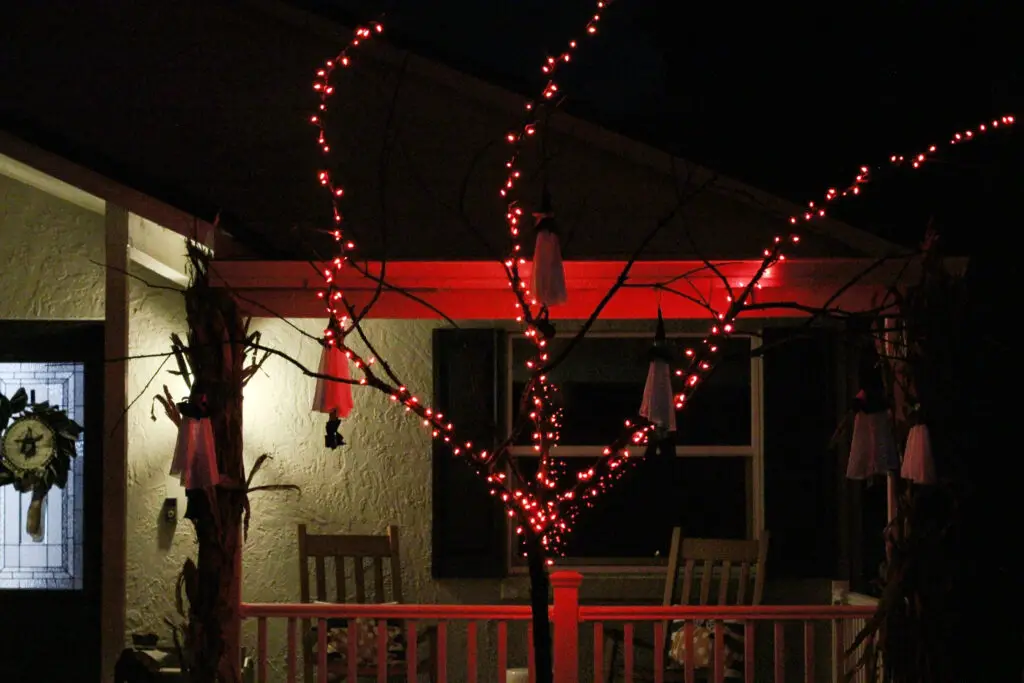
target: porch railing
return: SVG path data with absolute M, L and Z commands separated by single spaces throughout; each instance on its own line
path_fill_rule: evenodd
M 871 606 L 828 605 L 714 606 L 581 606 L 578 599 L 582 575 L 567 571 L 552 574 L 554 600 L 549 613 L 552 624 L 554 683 L 582 683 L 580 641 L 592 634 L 593 682 L 607 683 L 610 644 L 621 650 L 621 665 L 613 671 L 617 682 L 682 680 L 689 683 L 699 680 L 727 683 L 726 638 L 729 630 L 743 642 L 732 667 L 741 666 L 742 681 L 787 681 L 845 683 L 847 672 L 857 657 L 845 653 L 853 635 L 875 611 Z M 395 680 L 396 673 L 412 683 L 427 675 L 435 683 L 447 683 L 452 678 L 470 683 L 507 682 L 510 624 L 525 630 L 524 647 L 532 638 L 530 607 L 483 605 L 254 604 L 242 603 L 242 618 L 256 623 L 256 683 L 270 683 L 272 667 L 275 681 L 301 682 L 304 621 L 313 627 L 315 682 L 328 683 L 328 620 L 347 620 L 348 633 L 357 633 L 357 620 L 374 621 L 385 634 L 388 624 L 401 623 L 405 634 L 405 650 L 398 666 L 388 652 L 388 638 L 375 638 L 375 665 L 369 668 L 360 663 L 358 638 L 348 638 L 341 675 L 347 682 L 375 678 L 380 682 Z M 679 624 L 683 644 L 693 644 L 695 630 L 703 627 L 712 644 L 710 663 L 702 673 L 695 658 L 701 656 L 695 647 L 686 647 L 681 667 L 670 671 L 664 647 L 651 647 L 651 659 L 640 669 L 636 649 L 638 628 L 653 630 L 652 643 L 666 643 L 667 627 Z M 465 671 L 449 673 L 449 634 L 455 624 L 464 629 Z M 285 626 L 284 662 L 271 667 L 267 622 L 274 620 Z M 479 631 L 481 622 L 496 624 L 493 656 L 481 657 Z M 418 648 L 427 647 L 422 636 L 429 628 L 433 635 L 430 641 L 432 672 L 421 669 Z M 525 647 L 530 683 L 536 681 L 531 647 Z M 479 676 L 484 660 L 494 667 L 492 675 Z M 762 638 L 769 647 L 759 647 Z

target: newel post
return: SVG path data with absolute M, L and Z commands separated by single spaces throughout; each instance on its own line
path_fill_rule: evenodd
M 553 647 L 554 683 L 577 683 L 579 660 L 579 590 L 583 577 L 580 573 L 560 571 L 551 574 L 550 581 L 553 588 Z

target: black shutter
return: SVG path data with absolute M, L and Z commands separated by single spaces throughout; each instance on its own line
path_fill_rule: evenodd
M 507 571 L 507 542 L 505 514 L 499 501 L 490 494 L 486 482 L 442 442 L 435 440 L 433 450 L 432 576 L 437 579 L 502 577 Z M 440 329 L 433 332 L 434 386 L 434 404 L 456 428 L 459 441 L 471 441 L 476 445 L 491 447 L 497 443 L 501 435 L 501 402 L 503 380 L 504 332 L 492 329 Z
M 763 389 L 765 524 L 771 535 L 768 565 L 769 578 L 835 578 L 838 568 L 839 524 L 838 510 L 839 486 L 836 454 L 829 451 L 828 445 L 838 423 L 839 380 L 840 374 L 837 337 L 833 330 L 822 329 L 765 328 L 764 332 Z

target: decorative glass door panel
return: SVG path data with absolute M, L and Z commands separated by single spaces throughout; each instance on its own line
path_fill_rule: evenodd
M 0 486 L 0 590 L 81 590 L 83 585 L 83 494 L 84 440 L 96 436 L 83 433 L 76 445 L 77 457 L 73 458 L 66 486 L 62 489 L 53 486 L 42 503 L 41 524 L 34 535 L 28 531 L 32 493 L 18 493 L 12 486 Z M 81 425 L 85 424 L 84 403 L 84 363 L 0 362 L 0 394 L 11 396 L 21 387 L 28 393 L 32 404 L 46 402 L 65 411 L 70 419 Z

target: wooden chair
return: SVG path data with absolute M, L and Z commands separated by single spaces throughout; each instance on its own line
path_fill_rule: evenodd
M 300 598 L 303 603 L 326 602 L 365 604 L 399 603 L 403 602 L 398 526 L 387 526 L 387 535 L 335 535 L 309 534 L 305 524 L 299 524 L 298 531 L 300 574 Z M 418 631 L 417 644 L 426 643 L 428 656 L 423 662 L 417 662 L 418 670 L 428 674 L 432 683 L 436 676 L 436 627 L 429 626 Z M 304 678 L 306 683 L 313 683 L 315 662 L 315 638 L 304 637 L 303 644 Z M 389 680 L 393 677 L 404 681 L 407 675 L 407 661 L 389 663 L 387 675 Z M 342 661 L 334 660 L 328 663 L 329 675 L 333 678 L 346 678 L 348 666 Z M 378 672 L 375 664 L 369 667 L 358 667 L 357 678 L 367 677 L 376 680 Z M 333 601 L 328 598 L 328 568 L 333 568 L 335 593 Z M 315 596 L 311 596 L 309 562 L 312 557 L 314 565 Z M 367 592 L 367 559 L 372 569 L 372 592 Z M 302 620 L 302 634 L 312 634 L 310 620 Z M 385 581 L 385 564 L 389 564 L 389 581 Z M 348 589 L 348 578 L 353 581 L 354 595 Z M 346 565 L 352 566 L 351 573 L 346 573 Z
M 673 531 L 662 604 L 666 606 L 677 605 L 759 605 L 762 601 L 769 537 L 767 530 L 758 540 L 709 539 L 683 539 L 681 529 L 677 526 Z M 619 667 L 619 658 L 624 640 L 622 632 L 617 630 L 607 630 L 606 635 L 609 640 L 606 681 L 613 683 Z M 670 639 L 669 623 L 663 623 L 663 640 L 659 643 L 653 643 L 634 637 L 634 647 L 652 652 L 656 646 L 667 653 L 664 659 L 667 668 Z M 683 670 L 667 669 L 664 676 L 666 682 L 683 680 Z M 653 680 L 653 671 L 634 670 L 634 680 Z M 715 569 L 720 570 L 716 590 L 712 591 Z M 700 566 L 699 590 L 695 592 L 696 569 Z M 732 581 L 732 570 L 739 568 L 739 581 Z M 710 671 L 698 670 L 696 675 L 710 677 Z M 681 591 L 679 580 L 680 568 L 683 572 Z

